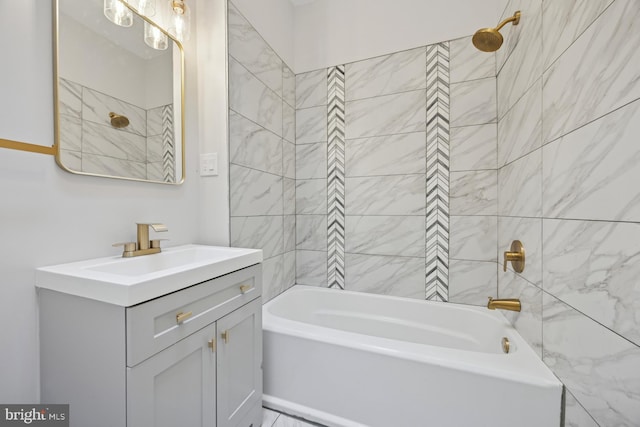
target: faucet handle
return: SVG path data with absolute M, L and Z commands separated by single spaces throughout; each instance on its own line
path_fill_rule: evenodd
M 116 247 L 122 246 L 124 247 L 124 251 L 135 251 L 136 249 L 136 242 L 123 242 L 119 243 L 115 243 L 111 246 Z
M 150 247 L 153 248 L 160 248 L 160 245 L 161 241 L 168 241 L 171 239 L 153 239 L 151 240 L 150 241 Z

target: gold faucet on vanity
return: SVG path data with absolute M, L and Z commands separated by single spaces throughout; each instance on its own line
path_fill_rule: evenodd
M 488 301 L 487 308 L 491 310 L 500 309 L 521 312 L 521 303 L 519 299 L 493 299 L 492 297 L 488 297 Z
M 117 243 L 112 245 L 115 247 L 123 245 L 124 249 L 122 256 L 125 257 L 133 257 L 158 253 L 162 252 L 161 251 L 160 243 L 161 239 L 157 239 L 149 240 L 149 226 L 156 232 L 165 232 L 169 230 L 164 224 L 156 223 L 137 223 L 137 242 Z

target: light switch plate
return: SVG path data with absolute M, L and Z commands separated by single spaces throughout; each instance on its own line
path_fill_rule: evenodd
M 217 153 L 205 153 L 200 155 L 200 176 L 218 176 L 218 164 Z

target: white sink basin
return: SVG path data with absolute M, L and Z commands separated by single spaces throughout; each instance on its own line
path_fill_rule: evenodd
M 38 268 L 36 272 L 36 287 L 44 288 L 123 306 L 131 306 L 240 269 L 262 262 L 262 250 L 195 245 L 186 245 L 165 249 L 161 253 L 131 258 L 124 258 L 117 256 L 83 261 L 47 267 Z

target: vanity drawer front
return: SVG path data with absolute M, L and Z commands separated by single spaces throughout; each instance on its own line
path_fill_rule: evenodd
M 134 366 L 158 352 L 217 320 L 232 311 L 260 296 L 262 289 L 262 274 L 261 265 L 259 264 L 229 274 L 126 309 L 127 347 L 127 366 Z

